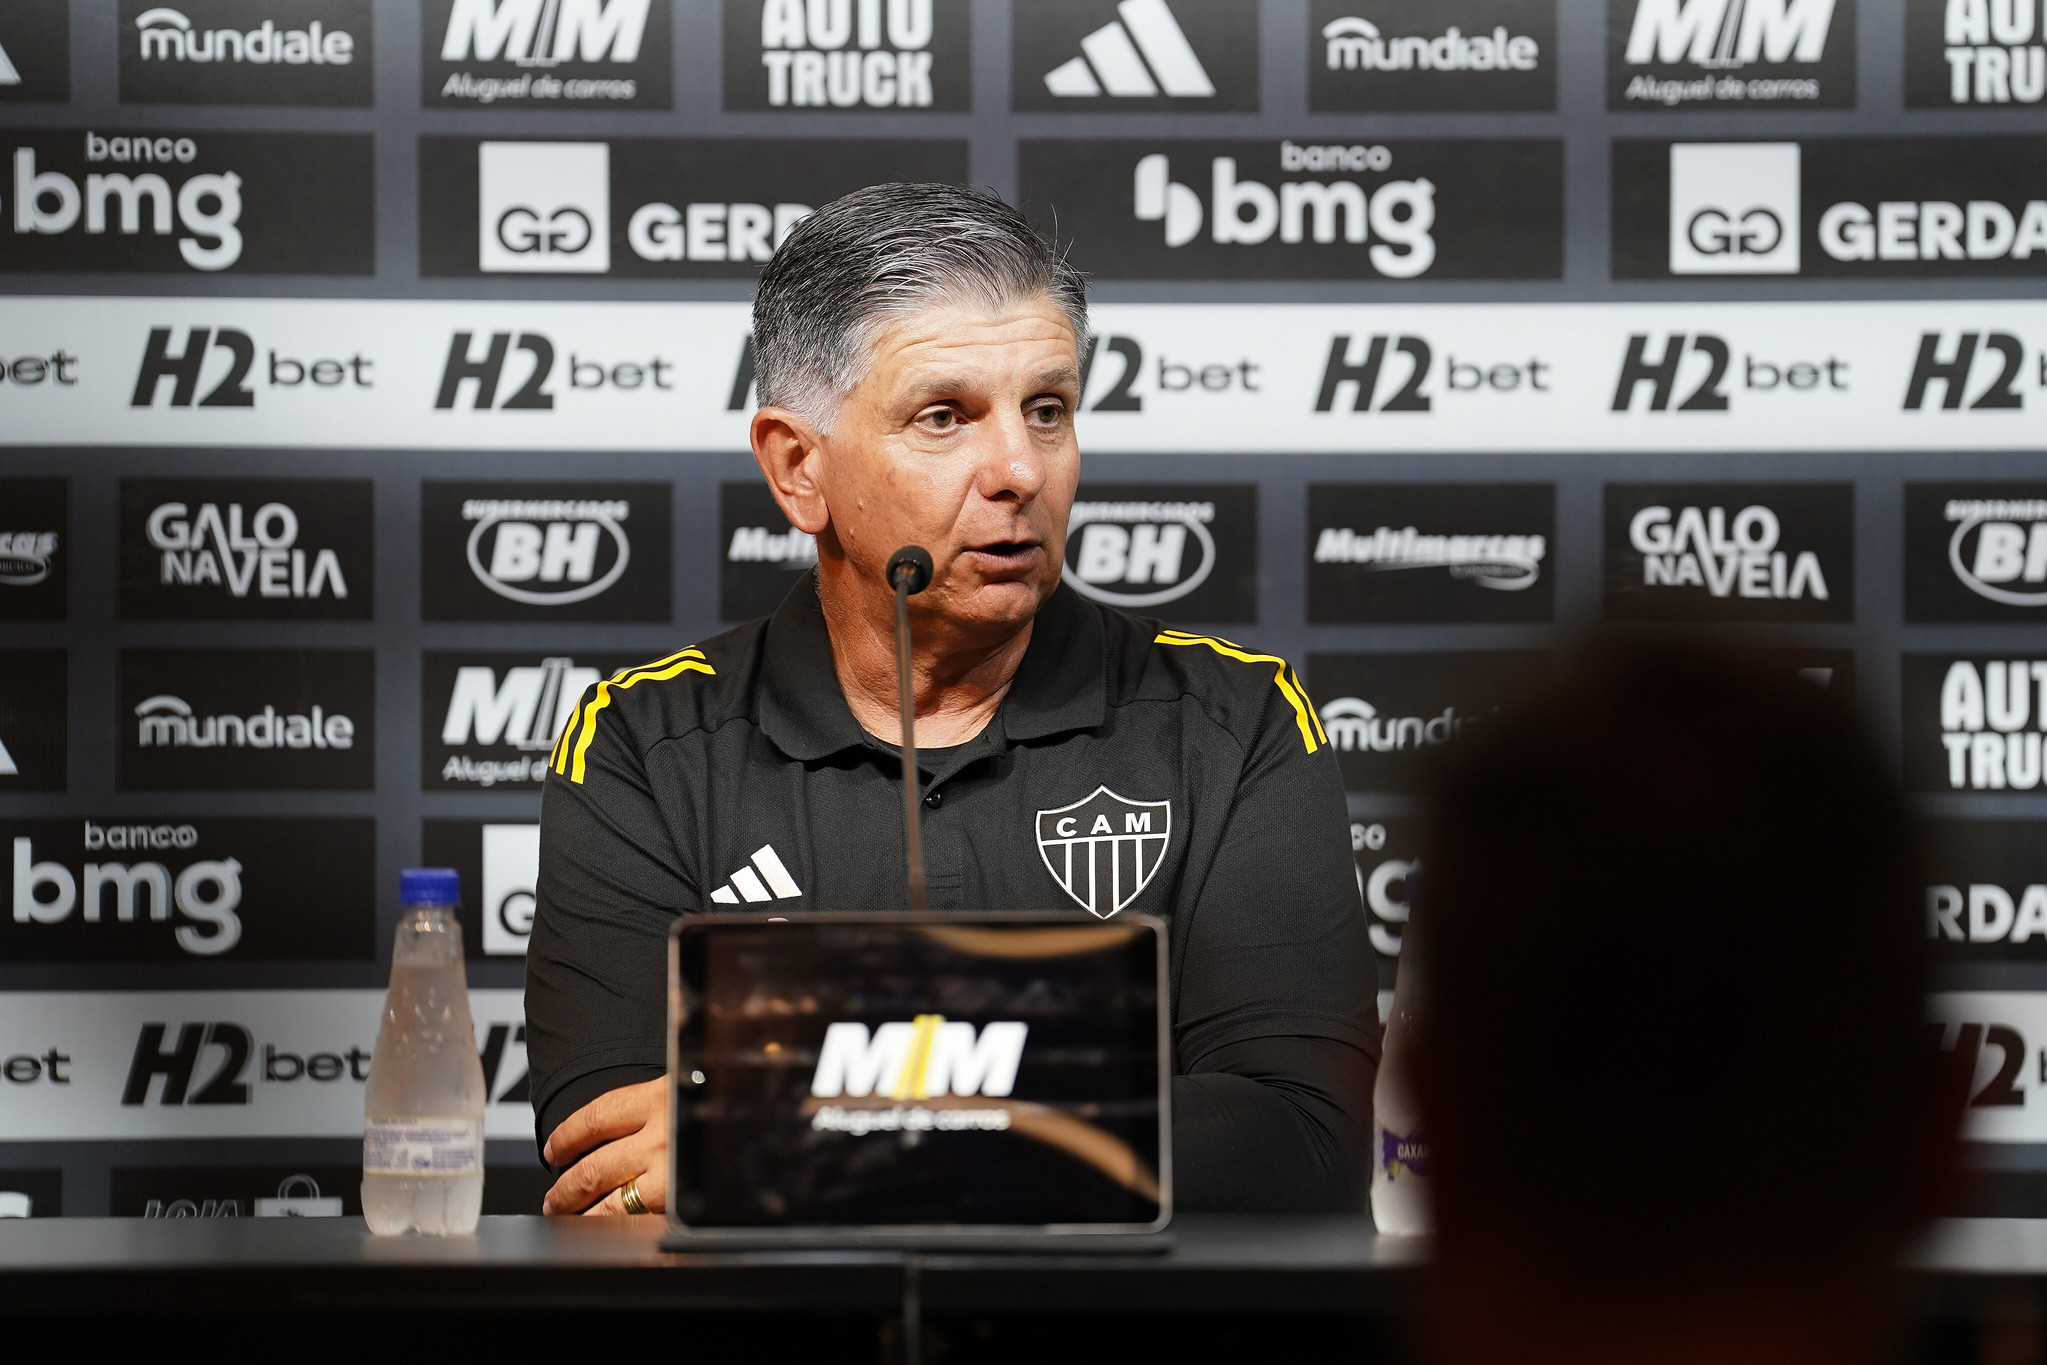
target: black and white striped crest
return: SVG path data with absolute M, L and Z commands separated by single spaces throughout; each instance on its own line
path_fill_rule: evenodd
M 1037 842 L 1044 862 L 1055 879 L 1078 904 L 1104 920 L 1127 907 L 1146 887 L 1158 868 L 1170 842 L 1171 802 L 1133 802 L 1100 785 L 1091 795 L 1065 807 L 1037 812 Z

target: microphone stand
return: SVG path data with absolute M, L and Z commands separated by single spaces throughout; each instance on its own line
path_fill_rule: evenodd
M 926 909 L 924 866 L 921 847 L 919 771 L 916 748 L 912 664 L 912 643 L 908 611 L 908 597 L 923 590 L 930 582 L 934 565 L 927 551 L 917 546 L 906 546 L 890 557 L 886 572 L 894 593 L 895 637 L 897 659 L 905 831 L 907 909 L 917 913 Z

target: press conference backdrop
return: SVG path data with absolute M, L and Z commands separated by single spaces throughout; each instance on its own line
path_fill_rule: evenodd
M 2040 0 L 148 0 L 8 0 L 0 32 L 0 797 L 10 912 L 0 916 L 0 1214 L 247 1215 L 355 1210 L 361 1093 L 404 865 L 461 869 L 479 1039 L 491 1088 L 489 1208 L 536 1206 L 519 984 L 532 912 L 540 764 L 569 705 L 588 682 L 770 610 L 815 554 L 778 514 L 745 453 L 751 282 L 779 239 L 810 209 L 873 181 L 944 179 L 989 186 L 1026 208 L 1097 282 L 1068 577 L 1085 594 L 1284 653 L 1301 665 L 1350 789 L 1353 849 L 1384 986 L 1397 966 L 1419 762 L 1547 670 L 1560 644 L 1596 621 L 1733 643 L 1855 700 L 1894 755 L 1937 842 L 1926 897 L 1948 1043 L 1979 1057 L 1971 1130 L 1999 1208 L 2047 1214 L 2047 308 L 2047 19 Z

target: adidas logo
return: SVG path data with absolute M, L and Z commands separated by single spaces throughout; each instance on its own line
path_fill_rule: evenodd
M 1216 89 L 1164 0 L 1125 0 L 1117 7 L 1121 22 L 1112 22 L 1081 39 L 1082 54 L 1053 69 L 1044 78 L 1049 92 L 1058 97 L 1154 97 L 1162 93 L 1176 97 L 1213 97 Z
M 800 898 L 803 893 L 771 845 L 765 845 L 752 855 L 750 865 L 742 867 L 730 876 L 729 882 L 713 891 L 709 899 L 720 904 L 758 903 L 774 899 Z
M 9 58 L 4 46 L 0 46 L 0 86 L 20 85 L 22 79 L 18 70 Z
M 19 775 L 19 769 L 6 747 L 4 739 L 0 739 L 0 776 L 8 776 Z

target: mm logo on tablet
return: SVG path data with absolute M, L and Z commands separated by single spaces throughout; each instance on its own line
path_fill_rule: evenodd
M 810 1090 L 812 1097 L 824 1098 L 877 1096 L 897 1100 L 922 1100 L 946 1095 L 1008 1097 L 1014 1088 L 1028 1029 L 1024 1022 L 990 1021 L 977 1034 L 971 1023 L 950 1022 L 939 1014 L 922 1014 L 910 1022 L 884 1022 L 871 1032 L 860 1022 L 836 1022 L 827 1027 Z

